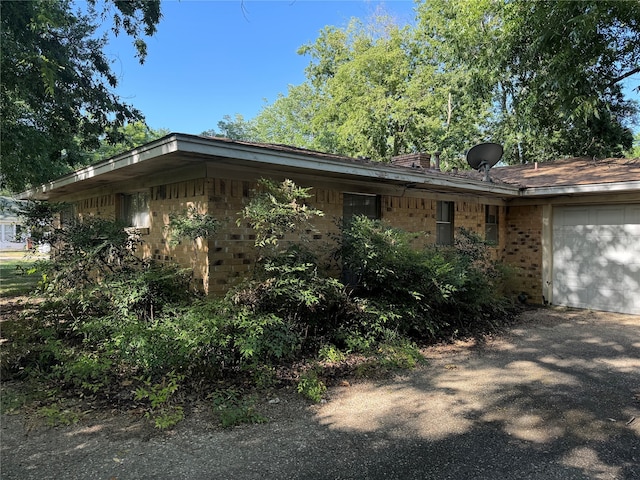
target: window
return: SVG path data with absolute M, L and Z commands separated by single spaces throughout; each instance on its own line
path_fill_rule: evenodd
M 376 195 L 344 193 L 343 196 L 343 220 L 346 226 L 348 225 L 352 218 L 359 215 L 363 215 L 370 219 L 380 219 L 380 197 Z
M 454 202 L 442 201 L 438 201 L 437 204 L 436 229 L 436 243 L 439 245 L 453 245 L 454 229 Z
M 122 195 L 121 218 L 129 227 L 148 228 L 150 224 L 149 204 L 150 196 L 148 192 L 140 192 L 132 194 L 126 194 Z
M 59 216 L 60 220 L 60 225 L 64 227 L 72 225 L 76 221 L 77 215 L 77 209 L 75 204 L 66 204 L 60 212 Z
M 497 245 L 499 238 L 499 207 L 494 205 L 487 205 L 485 208 L 485 237 L 486 241 Z

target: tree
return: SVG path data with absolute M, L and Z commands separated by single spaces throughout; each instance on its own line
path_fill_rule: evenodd
M 638 70 L 640 54 L 640 4 L 633 2 L 591 1 L 534 1 L 506 2 L 487 0 L 433 0 L 418 7 L 419 27 L 438 43 L 438 52 L 450 67 L 467 69 L 475 79 L 476 91 L 490 95 L 494 103 L 490 132 L 495 139 L 505 144 L 505 159 L 512 162 L 549 159 L 564 155 L 618 155 L 631 144 L 630 126 L 637 107 L 623 96 L 620 82 Z
M 97 0 L 88 1 L 85 11 L 72 12 L 74 5 L 70 0 L 33 0 L 1 2 L 1 30 L 0 35 L 2 83 L 0 87 L 0 106 L 3 113 L 0 121 L 2 161 L 0 179 L 2 186 L 15 191 L 49 180 L 82 163 L 87 157 L 80 152 L 98 148 L 102 139 L 113 143 L 122 140 L 122 134 L 118 129 L 127 123 L 142 120 L 142 113 L 123 102 L 111 91 L 118 83 L 102 50 L 106 42 L 106 35 L 96 36 L 97 25 L 109 15 L 113 17 L 113 29 L 116 33 L 123 31 L 133 38 L 139 60 L 143 63 L 146 53 L 146 46 L 141 36 L 153 34 L 160 19 L 160 2 L 137 0 L 128 2 L 113 0 L 98 9 Z
M 110 143 L 103 139 L 97 149 L 93 151 L 84 153 L 88 158 L 83 163 L 91 164 L 104 159 L 112 157 L 125 151 L 130 150 L 162 137 L 170 133 L 168 129 L 159 129 L 155 130 L 149 127 L 142 121 L 137 121 L 129 123 L 122 127 L 118 127 L 118 133 L 121 140 L 116 143 Z
M 221 137 L 236 140 L 241 140 L 250 141 L 255 139 L 255 135 L 253 123 L 254 122 L 245 120 L 242 114 L 235 114 L 233 119 L 230 115 L 225 115 L 217 124 L 219 131 L 212 129 L 202 132 L 200 135 L 212 137 Z
M 308 81 L 297 86 L 289 85 L 287 95 L 279 94 L 277 99 L 271 104 L 265 105 L 254 120 L 255 136 L 259 141 L 267 143 L 276 143 L 331 152 L 336 150 L 333 132 L 325 128 L 314 128 L 314 119 L 322 104 L 322 98 Z
M 627 157 L 630 158 L 640 158 L 640 131 L 637 131 L 634 137 L 632 148 L 627 152 Z
M 505 7 L 505 23 L 511 27 L 506 30 L 507 57 L 500 60 L 503 67 L 510 66 L 513 76 L 520 81 L 513 99 L 539 129 L 538 138 L 554 138 L 552 145 L 556 154 L 589 155 L 602 156 L 619 155 L 632 144 L 632 134 L 629 126 L 637 107 L 623 96 L 621 81 L 640 70 L 640 2 L 590 1 L 577 2 L 514 2 Z
M 298 145 L 354 156 L 363 156 L 379 161 L 388 161 L 391 156 L 417 151 L 445 150 L 445 157 L 452 158 L 462 152 L 455 144 L 464 144 L 479 135 L 478 121 L 486 104 L 474 102 L 464 87 L 467 82 L 463 71 L 450 72 L 442 69 L 432 55 L 428 45 L 420 44 L 417 32 L 408 27 L 400 28 L 385 16 L 378 16 L 370 26 L 354 20 L 346 28 L 326 27 L 314 43 L 303 46 L 298 52 L 312 58 L 306 70 L 307 82 L 297 87 L 290 87 L 288 96 L 280 96 L 274 104 L 263 109 L 256 122 L 260 136 L 266 133 L 268 140 L 286 143 L 293 141 Z
M 367 24 L 354 20 L 344 28 L 324 27 L 315 42 L 300 47 L 299 53 L 310 57 L 305 83 L 291 88 L 262 110 L 255 120 L 256 136 L 264 141 L 289 144 L 383 161 L 401 153 L 441 150 L 444 162 L 464 167 L 464 153 L 477 142 L 492 141 L 504 144 L 506 162 L 542 161 L 563 156 L 618 156 L 630 147 L 637 105 L 623 96 L 621 82 L 640 70 L 640 3 L 590 0 L 578 1 L 431 0 L 417 4 L 417 24 L 401 28 L 382 14 Z

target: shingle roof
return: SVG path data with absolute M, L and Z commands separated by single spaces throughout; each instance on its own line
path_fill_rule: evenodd
M 636 181 L 640 181 L 640 158 L 630 159 L 611 158 L 605 159 L 571 158 L 559 160 L 521 165 L 515 165 L 503 167 L 495 167 L 490 170 L 490 177 L 495 182 L 506 183 L 526 188 L 601 184 Z M 483 175 L 478 172 L 469 172 L 465 171 L 457 174 L 477 179 L 481 179 Z

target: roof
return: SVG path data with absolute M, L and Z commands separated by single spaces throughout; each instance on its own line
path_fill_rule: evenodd
M 418 165 L 401 165 L 376 162 L 283 145 L 239 141 L 216 137 L 209 137 L 172 133 L 135 149 L 84 168 L 24 193 L 20 197 L 54 200 L 65 195 L 115 183 L 137 177 L 149 177 L 160 172 L 175 172 L 177 179 L 185 169 L 197 169 L 203 175 L 208 175 L 207 165 L 245 172 L 251 169 L 271 174 L 292 175 L 296 173 L 323 177 L 328 180 L 342 179 L 400 186 L 408 188 L 450 193 L 470 193 L 504 198 L 531 197 L 587 193 L 640 192 L 640 159 L 611 159 L 599 160 L 580 158 L 566 159 L 540 163 L 492 168 L 490 172 L 491 182 L 483 181 L 483 174 L 475 171 L 443 172 Z
M 559 186 L 601 184 L 636 181 L 640 181 L 640 158 L 632 159 L 616 158 L 600 159 L 578 158 L 572 158 L 539 163 L 494 168 L 490 172 L 491 177 L 512 184 L 527 188 L 538 187 L 554 187 Z
M 0 220 L 7 221 L 15 221 L 19 216 L 19 211 L 24 205 L 24 201 L 17 200 L 11 197 L 4 196 L 0 196 Z
M 616 158 L 599 159 L 589 158 L 568 158 L 557 160 L 499 167 L 495 167 L 490 170 L 490 178 L 495 183 L 517 186 L 521 191 L 521 196 L 544 196 L 583 193 L 628 192 L 640 192 L 640 159 Z M 485 174 L 474 171 L 458 171 L 452 175 L 476 179 L 481 179 Z
M 209 137 L 173 133 L 124 153 L 89 166 L 23 193 L 20 198 L 55 200 L 90 189 L 112 185 L 135 178 L 144 178 L 149 181 L 151 177 L 160 173 L 165 179 L 170 175 L 178 181 L 184 171 L 195 170 L 202 176 L 215 175 L 222 168 L 245 175 L 252 171 L 257 175 L 308 175 L 330 181 L 341 180 L 371 184 L 385 185 L 447 193 L 470 193 L 488 196 L 518 197 L 518 187 L 504 184 L 489 184 L 480 180 L 453 176 L 440 171 L 403 167 L 356 158 L 347 157 L 282 145 L 264 144 Z

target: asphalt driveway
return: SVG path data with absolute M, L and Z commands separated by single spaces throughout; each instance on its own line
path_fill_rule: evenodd
M 310 407 L 293 395 L 279 394 L 278 398 L 265 398 L 263 409 L 272 422 L 226 430 L 214 429 L 207 421 L 207 411 L 200 412 L 169 433 L 148 432 L 129 418 L 103 418 L 66 428 L 33 427 L 18 416 L 2 417 L 1 478 L 14 479 L 380 479 L 640 479 L 640 316 L 548 309 L 528 312 L 508 334 L 485 342 L 466 342 L 428 349 L 429 364 L 389 381 L 361 383 L 330 389 L 326 403 Z

